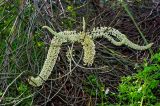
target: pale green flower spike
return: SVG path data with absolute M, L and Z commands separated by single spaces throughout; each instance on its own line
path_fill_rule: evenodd
M 83 47 L 84 52 L 84 56 L 83 59 L 84 65 L 88 65 L 88 66 L 93 64 L 95 55 L 95 45 L 93 40 L 91 36 L 87 35 L 87 33 L 85 33 L 86 25 L 84 17 L 83 18 L 83 31 L 81 33 L 81 38 L 82 36 L 81 40 L 82 39 L 81 43 Z
M 138 50 L 145 50 L 149 48 L 153 45 L 153 43 L 147 44 L 149 45 L 141 46 L 140 46 L 132 42 L 128 39 L 127 39 L 126 35 L 123 34 L 117 30 L 113 28 L 109 27 L 101 27 L 99 28 L 94 28 L 90 33 L 90 34 L 93 38 L 94 39 L 98 38 L 102 38 L 102 37 L 107 39 L 112 43 L 117 46 L 125 45 L 133 49 Z M 119 41 L 116 41 L 112 36 L 116 37 Z
M 151 43 L 145 46 L 140 46 L 132 42 L 123 34 L 117 30 L 111 27 L 105 27 L 95 28 L 91 31 L 85 31 L 85 22 L 83 17 L 83 30 L 82 32 L 70 31 L 57 32 L 53 31 L 50 27 L 46 26 L 43 26 L 43 28 L 45 28 L 54 35 L 54 39 L 53 37 L 50 47 L 48 51 L 47 58 L 44 63 L 42 70 L 38 76 L 36 78 L 32 77 L 29 80 L 29 84 L 33 86 L 40 86 L 44 83 L 43 82 L 47 80 L 51 73 L 55 64 L 60 50 L 60 45 L 61 47 L 62 43 L 68 42 L 73 43 L 77 42 L 82 44 L 84 52 L 84 55 L 83 60 L 85 65 L 92 65 L 94 61 L 95 53 L 95 48 L 94 39 L 99 38 L 104 38 L 108 39 L 111 43 L 117 46 L 125 45 L 136 50 L 144 50 L 149 48 L 154 44 L 152 43 Z M 114 39 L 115 37 L 116 39 L 116 40 Z
M 94 42 L 89 35 L 85 35 L 83 42 L 80 43 L 83 45 L 84 55 L 83 59 L 84 63 L 84 65 L 92 65 L 94 61 L 95 53 L 95 46 Z
M 36 78 L 32 77 L 31 76 L 28 80 L 30 85 L 35 86 L 40 86 L 44 83 L 43 82 L 47 80 L 50 75 L 53 68 L 56 62 L 60 49 L 60 47 L 63 42 L 59 38 L 55 37 L 56 38 L 52 39 L 50 47 L 48 51 L 47 57 L 45 61 L 42 69 L 40 73 Z

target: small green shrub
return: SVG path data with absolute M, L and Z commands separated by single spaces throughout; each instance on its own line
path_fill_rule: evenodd
M 157 103 L 157 99 L 158 97 L 154 94 L 160 94 L 160 89 L 159 91 L 158 86 L 160 83 L 160 53 L 156 53 L 150 60 L 152 61 L 149 63 L 145 63 L 143 66 L 143 70 L 138 72 L 138 73 L 131 76 L 123 77 L 122 77 L 121 81 L 122 81 L 118 89 L 119 89 L 119 93 L 118 97 L 120 101 L 121 104 L 126 104 L 126 103 L 133 106 L 139 106 L 137 105 L 144 106 L 142 105 L 148 106 L 155 105 Z

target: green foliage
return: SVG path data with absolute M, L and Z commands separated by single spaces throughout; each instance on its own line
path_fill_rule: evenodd
M 6 106 L 16 105 L 17 106 L 28 106 L 32 105 L 32 102 L 33 96 L 30 89 L 24 82 L 20 81 L 19 80 L 17 86 L 13 85 L 14 86 L 10 87 L 9 91 L 9 95 L 4 96 L 2 101 L 1 103 Z M 0 91 L 0 96 L 2 96 L 4 92 Z
M 26 37 L 26 32 L 25 32 L 27 27 L 26 22 L 28 21 L 30 13 L 32 10 L 31 6 L 28 6 L 28 5 L 23 8 L 25 8 L 23 12 L 21 12 L 19 8 L 21 4 L 20 5 L 21 0 L 12 0 L 10 1 L 6 1 L 3 5 L 3 2 L 0 7 L 0 72 L 3 73 L 7 73 L 7 77 L 1 74 L 0 77 L 2 77 L 2 82 L 3 84 L 3 80 L 6 86 L 1 86 L 0 94 L 0 98 L 3 95 L 4 91 L 10 82 L 13 81 L 15 76 L 13 78 L 13 75 L 18 75 L 16 74 L 20 73 L 28 68 L 23 64 L 26 64 L 28 62 L 27 58 L 27 54 L 23 52 L 26 50 L 25 46 L 28 39 L 27 35 Z M 0 103 L 0 105 L 4 104 L 6 106 L 12 106 L 13 104 L 17 104 L 19 106 L 27 106 L 31 105 L 32 101 L 32 97 L 33 97 L 29 87 L 22 82 L 21 80 L 17 80 L 13 85 L 9 87 L 4 96 L 4 97 Z M 5 60 L 6 56 L 8 60 L 7 62 L 8 68 L 3 67 L 3 63 L 1 63 Z M 6 54 L 6 51 L 10 51 L 9 53 L 7 52 Z M 4 76 L 6 79 L 3 79 Z
M 118 89 L 119 89 L 119 93 L 118 97 L 120 101 L 120 103 L 125 104 L 127 103 L 133 106 L 137 106 L 139 105 L 141 106 L 149 104 L 150 105 L 154 104 L 153 105 L 157 102 L 157 98 L 159 98 L 154 94 L 159 94 L 160 92 L 159 88 L 158 90 L 158 86 L 160 83 L 160 53 L 156 53 L 150 60 L 151 60 L 151 63 L 145 63 L 143 66 L 143 70 L 138 72 L 138 73 L 131 76 L 123 77 L 122 77 L 121 81 L 122 81 Z
M 19 95 L 23 95 L 20 97 L 24 98 L 31 95 L 31 93 L 30 89 L 27 85 L 22 82 L 21 81 L 18 85 L 18 86 L 17 90 Z M 24 101 L 19 104 L 21 106 L 28 106 L 32 104 L 32 98 L 30 98 L 32 97 L 28 98 L 24 100 L 22 100 Z
M 40 40 L 40 39 L 42 36 L 39 30 L 34 32 L 36 33 L 35 34 L 33 40 L 34 46 L 37 47 L 41 48 L 45 47 L 44 41 Z
M 85 82 L 85 92 L 86 92 L 91 96 L 95 97 L 96 96 L 100 97 L 103 96 L 103 97 L 106 95 L 102 95 L 100 94 L 104 94 L 104 87 L 105 87 L 103 83 L 101 83 L 95 75 L 92 74 L 88 76 L 86 81 Z
M 100 103 L 96 104 L 99 106 L 104 106 L 102 105 L 107 104 L 107 95 L 105 93 L 105 85 L 101 82 L 99 80 L 95 75 L 91 74 L 92 75 L 89 75 L 84 83 L 84 90 L 88 95 L 92 97 L 96 97 L 100 98 Z
M 64 3 L 65 5 L 66 3 L 66 7 L 64 9 L 65 13 L 63 14 L 65 14 L 63 19 L 62 20 L 62 26 L 63 26 L 65 30 L 71 30 L 75 29 L 75 28 L 79 22 L 80 17 L 87 17 L 83 14 L 87 11 L 82 8 L 86 6 L 82 3 L 86 1 L 81 0 L 83 1 L 79 0 L 65 0 Z
M 30 92 L 27 85 L 26 85 L 22 82 L 20 83 L 19 84 L 17 90 L 19 94 L 20 94 L 24 93 L 29 94 Z
M 9 34 L 15 18 L 17 13 L 17 8 L 13 7 L 16 5 L 7 3 L 4 5 L 0 6 L 0 28 L 1 32 L 0 30 L 0 35 L 2 35 L 4 36 L 0 36 L 1 39 L 4 39 L 5 38 L 4 34 L 5 35 Z
M 69 30 L 73 29 L 73 26 L 75 23 L 76 18 L 77 14 L 74 8 L 74 6 L 75 5 L 71 4 L 67 6 L 66 11 L 67 9 L 68 14 L 67 18 L 66 18 L 62 20 L 63 22 L 62 21 L 64 28 Z
M 17 13 L 17 9 L 13 7 L 15 6 L 13 5 L 11 5 L 7 3 L 5 5 L 1 5 L 0 8 L 0 65 L 1 63 L 3 58 L 2 54 L 4 53 L 4 48 L 5 50 L 6 43 L 5 41 L 8 36 L 9 36 L 11 28 Z M 11 10 L 13 11 L 10 11 Z

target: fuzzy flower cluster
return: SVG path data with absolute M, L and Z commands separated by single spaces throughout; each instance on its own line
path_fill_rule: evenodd
M 91 37 L 92 36 L 86 35 L 84 35 L 84 39 L 81 43 L 83 47 L 84 53 L 83 62 L 84 60 L 85 65 L 92 65 L 94 61 L 95 53 L 95 46 L 94 42 Z
M 53 68 L 56 62 L 60 49 L 60 47 L 62 43 L 61 39 L 60 39 L 56 37 L 53 39 L 52 39 L 50 47 L 48 51 L 47 57 L 45 61 L 42 69 L 39 75 L 35 78 L 31 76 L 28 80 L 29 84 L 33 86 L 40 86 L 44 83 L 43 82 L 47 80 L 50 75 Z
M 133 49 L 138 50 L 145 50 L 149 48 L 153 45 L 153 43 L 147 44 L 149 45 L 141 46 L 130 41 L 126 36 L 127 35 L 122 34 L 121 32 L 114 28 L 110 27 L 101 27 L 99 28 L 94 28 L 90 33 L 90 35 L 94 38 L 92 39 L 99 38 L 103 38 L 101 37 L 108 39 L 108 41 L 109 41 L 113 44 L 117 46 L 125 45 Z M 113 39 L 115 38 L 118 40 Z
M 82 44 L 84 52 L 84 55 L 83 60 L 85 65 L 92 65 L 94 61 L 95 53 L 95 48 L 94 39 L 99 38 L 105 38 L 113 44 L 117 46 L 125 45 L 136 50 L 144 50 L 149 48 L 154 44 L 152 43 L 144 46 L 140 46 L 132 42 L 123 34 L 117 30 L 113 28 L 109 27 L 105 27 L 95 28 L 91 31 L 86 31 L 88 32 L 82 31 L 83 32 L 69 31 L 58 32 L 53 31 L 50 27 L 46 26 L 43 26 L 43 28 L 45 28 L 54 35 L 55 35 L 53 39 L 52 40 L 50 47 L 48 51 L 47 57 L 45 61 L 42 69 L 40 73 L 36 78 L 32 77 L 29 78 L 29 84 L 33 86 L 40 86 L 47 80 L 51 73 L 56 62 L 60 49 L 60 47 L 63 43 L 68 42 L 73 43 L 77 42 Z M 84 27 L 83 29 L 85 29 Z

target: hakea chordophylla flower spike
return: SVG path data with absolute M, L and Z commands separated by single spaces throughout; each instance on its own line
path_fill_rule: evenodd
M 125 45 L 136 50 L 144 50 L 149 48 L 154 44 L 152 43 L 151 43 L 145 46 L 140 46 L 128 40 L 126 36 L 117 30 L 113 28 L 109 27 L 105 27 L 95 28 L 91 31 L 86 31 L 88 32 L 83 31 L 78 33 L 79 32 L 73 31 L 68 31 L 58 32 L 58 33 L 54 31 L 49 27 L 47 26 L 43 26 L 43 28 L 45 28 L 55 36 L 51 43 L 50 47 L 48 51 L 47 58 L 44 63 L 42 70 L 38 76 L 36 78 L 32 77 L 29 80 L 29 84 L 31 84 L 33 86 L 40 86 L 44 83 L 43 82 L 47 80 L 50 75 L 53 68 L 55 64 L 60 50 L 60 45 L 61 47 L 62 43 L 68 42 L 73 43 L 77 42 L 83 44 L 84 56 L 83 60 L 86 65 L 92 65 L 94 60 L 95 52 L 95 48 L 94 39 L 98 38 L 102 38 L 102 37 L 107 39 L 112 43 L 117 46 Z M 85 30 L 85 28 L 82 29 Z M 116 40 L 114 39 L 115 37 L 116 39 Z
M 145 50 L 149 48 L 153 45 L 153 43 L 147 44 L 149 45 L 141 46 L 136 44 L 132 42 L 128 39 L 127 39 L 126 35 L 123 34 L 119 31 L 113 28 L 109 27 L 101 27 L 99 28 L 94 28 L 90 33 L 90 34 L 93 38 L 94 39 L 103 37 L 107 39 L 112 43 L 117 46 L 125 45 L 133 49 L 138 50 Z M 116 37 L 119 41 L 116 41 L 112 36 Z
M 92 65 L 94 61 L 95 53 L 95 46 L 94 42 L 91 37 L 92 36 L 86 35 L 84 33 L 84 38 L 82 42 L 81 43 L 83 47 L 84 53 L 83 62 L 84 60 L 84 65 Z
M 36 78 L 32 77 L 31 76 L 28 80 L 30 85 L 35 86 L 40 86 L 44 83 L 43 82 L 47 80 L 50 75 L 53 68 L 56 62 L 60 49 L 60 47 L 63 42 L 59 38 L 55 37 L 56 38 L 52 39 L 50 47 L 48 51 L 47 57 L 45 61 L 42 69 L 40 73 Z
M 91 36 L 85 34 L 88 34 L 84 32 L 80 32 L 78 33 L 75 31 L 65 31 L 57 33 L 58 32 L 53 31 L 50 27 L 46 26 L 44 26 L 42 27 L 47 29 L 53 34 L 64 42 L 69 42 L 73 43 L 77 42 L 82 44 L 84 52 L 84 59 L 83 57 L 84 64 L 88 65 L 92 65 L 93 61 L 94 61 L 95 51 L 95 46 L 94 41 L 93 41 Z

